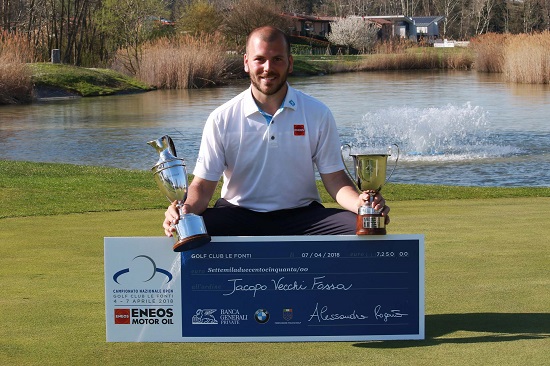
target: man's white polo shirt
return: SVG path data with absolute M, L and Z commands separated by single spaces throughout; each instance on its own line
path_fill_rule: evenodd
M 284 104 L 274 116 L 270 124 L 266 123 L 265 117 L 261 114 L 249 88 L 211 113 L 205 125 L 198 158 L 193 174 L 201 178 L 217 182 L 223 173 L 224 179 L 221 196 L 233 204 L 256 211 L 263 212 L 307 206 L 313 201 L 321 201 L 315 183 L 315 165 L 320 173 L 331 173 L 344 169 L 340 153 L 340 141 L 334 117 L 326 105 L 312 97 L 289 86 Z

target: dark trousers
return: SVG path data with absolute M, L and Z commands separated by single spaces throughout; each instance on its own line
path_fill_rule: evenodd
M 333 208 L 326 208 L 318 202 L 313 202 L 308 206 L 299 208 L 265 212 L 257 212 L 233 205 L 224 199 L 219 199 L 213 208 L 209 208 L 203 213 L 203 217 L 207 231 L 211 236 L 266 236 L 289 235 L 356 235 L 356 214 L 346 210 Z

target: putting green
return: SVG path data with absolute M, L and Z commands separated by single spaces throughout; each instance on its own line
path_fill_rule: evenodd
M 0 219 L 0 273 L 2 293 L 0 300 L 0 365 L 139 365 L 143 364 L 224 365 L 300 365 L 319 364 L 342 365 L 539 365 L 550 364 L 550 250 L 547 243 L 550 233 L 550 198 L 489 199 L 404 201 L 392 203 L 392 222 L 388 228 L 391 234 L 420 233 L 425 234 L 426 280 L 426 341 L 414 341 L 230 344 L 105 343 L 103 255 L 103 237 L 108 236 L 161 236 L 162 210 L 106 212 Z

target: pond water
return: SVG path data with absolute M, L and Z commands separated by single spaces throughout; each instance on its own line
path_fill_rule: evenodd
M 499 75 L 482 74 L 471 71 L 387 72 L 351 73 L 289 79 L 293 86 L 318 98 L 330 107 L 337 121 L 342 143 L 352 144 L 352 152 L 382 149 L 397 143 L 400 148 L 399 160 L 391 181 L 399 183 L 439 184 L 477 186 L 550 186 L 550 85 L 514 85 L 501 81 Z M 0 106 L 0 159 L 42 162 L 59 162 L 146 170 L 156 163 L 158 155 L 146 142 L 166 134 L 174 138 L 179 157 L 184 157 L 191 173 L 197 154 L 204 121 L 212 110 L 247 87 L 247 82 L 214 89 L 156 91 L 138 94 L 50 101 L 24 106 Z M 389 163 L 393 165 L 394 151 Z

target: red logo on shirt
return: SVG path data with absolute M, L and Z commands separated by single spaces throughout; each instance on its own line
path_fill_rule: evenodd
M 305 136 L 305 126 L 303 125 L 296 125 L 295 123 L 294 128 L 294 135 L 297 136 Z

